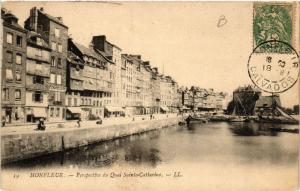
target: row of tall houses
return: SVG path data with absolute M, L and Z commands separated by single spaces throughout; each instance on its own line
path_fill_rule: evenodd
M 143 61 L 141 55 L 132 55 L 123 53 L 121 48 L 108 41 L 104 35 L 92 37 L 89 47 L 80 44 L 68 36 L 68 28 L 61 17 L 54 17 L 46 13 L 42 8 L 38 9 L 35 7 L 30 10 L 30 16 L 26 20 L 23 27 L 18 24 L 18 18 L 5 9 L 1 10 L 3 29 L 3 59 L 1 71 L 2 78 L 1 83 L 2 98 L 1 115 L 9 123 L 33 122 L 42 117 L 49 121 L 58 121 L 66 119 L 75 119 L 80 117 L 84 119 L 96 119 L 100 117 L 107 117 L 125 115 L 130 115 L 175 112 L 182 106 L 182 92 L 178 91 L 178 84 L 169 76 L 165 76 L 159 73 L 157 68 L 151 67 L 150 61 Z
M 193 86 L 190 88 L 181 87 L 178 91 L 182 93 L 183 97 L 182 98 L 183 110 L 205 111 L 213 111 L 220 110 L 218 111 L 226 110 L 228 104 L 230 100 L 229 95 L 223 92 L 216 92 L 212 89 L 206 89 Z

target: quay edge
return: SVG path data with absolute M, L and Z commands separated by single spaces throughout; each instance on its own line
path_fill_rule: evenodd
M 157 119 L 148 121 L 144 121 L 132 123 L 127 123 L 123 124 L 102 126 L 102 125 L 89 128 L 77 128 L 59 131 L 38 132 L 34 131 L 27 133 L 1 135 L 1 163 L 5 164 L 22 160 L 36 157 L 66 150 L 99 142 L 118 138 L 162 128 L 178 124 L 182 118 L 179 116 L 163 119 Z

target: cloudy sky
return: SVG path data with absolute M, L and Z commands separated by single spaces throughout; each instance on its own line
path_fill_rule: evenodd
M 122 48 L 124 53 L 141 54 L 144 60 L 149 60 L 152 66 L 158 66 L 160 72 L 170 75 L 181 85 L 196 85 L 206 88 L 213 88 L 218 91 L 232 92 L 237 86 L 251 83 L 247 71 L 247 62 L 252 50 L 252 3 L 195 3 L 123 3 L 112 3 L 104 2 L 100 3 L 88 2 L 84 3 L 78 2 L 67 3 L 31 2 L 5 2 L 4 7 L 13 12 L 19 19 L 21 26 L 29 15 L 30 8 L 34 6 L 43 7 L 45 12 L 54 16 L 62 16 L 64 22 L 69 28 L 69 33 L 75 41 L 84 45 L 88 45 L 93 35 L 106 35 L 108 40 Z M 282 95 L 282 101 L 285 106 L 291 106 L 297 103 L 298 83 L 293 88 Z M 221 18 L 223 25 L 218 28 L 218 23 Z

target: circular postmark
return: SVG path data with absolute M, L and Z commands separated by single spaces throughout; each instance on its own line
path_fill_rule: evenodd
M 297 82 L 299 75 L 299 56 L 293 47 L 288 44 L 287 43 L 275 40 L 269 40 L 271 41 L 266 41 L 260 44 L 254 49 L 249 58 L 248 63 L 248 74 L 253 83 L 259 88 L 263 91 L 270 93 L 281 93 L 291 88 Z M 267 48 L 270 48 L 267 50 L 279 50 L 273 47 L 280 47 L 279 51 L 269 51 L 261 52 L 261 47 Z

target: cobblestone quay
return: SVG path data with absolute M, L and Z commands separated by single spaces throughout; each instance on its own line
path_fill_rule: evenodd
M 111 125 L 96 125 L 92 127 L 70 128 L 66 128 L 56 129 L 52 131 L 34 131 L 18 133 L 14 132 L 1 135 L 1 160 L 2 164 L 35 157 L 48 154 L 82 146 L 95 143 L 97 142 L 109 140 L 122 137 L 153 130 L 177 124 L 180 120 L 180 117 L 176 116 L 170 116 L 169 118 L 148 120 L 146 121 L 139 121 L 127 122 L 123 124 Z

